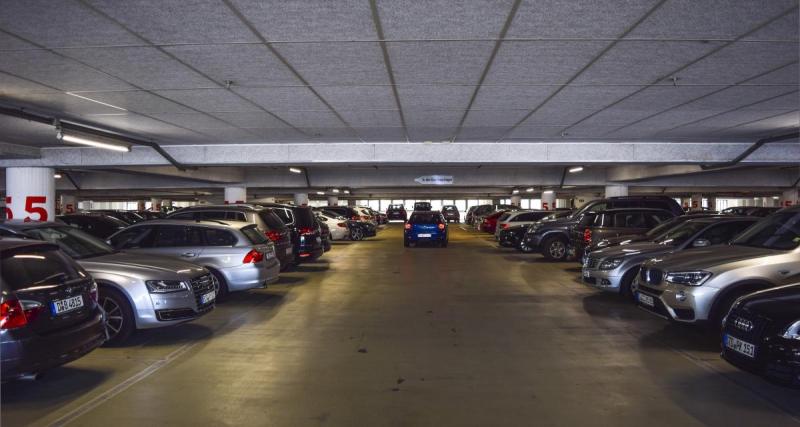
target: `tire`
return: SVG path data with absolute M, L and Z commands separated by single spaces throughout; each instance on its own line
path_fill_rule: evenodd
M 408 239 L 404 238 L 404 247 L 409 247 L 410 245 L 410 243 Z
M 542 253 L 545 257 L 547 259 L 551 261 L 564 261 L 567 257 L 567 243 L 561 236 L 553 236 L 545 239 L 542 245 Z
M 706 327 L 709 333 L 720 334 L 722 331 L 722 320 L 725 317 L 736 300 L 740 297 L 759 290 L 761 288 L 747 288 L 745 289 L 736 290 L 726 295 L 720 300 L 713 304 Z
M 119 291 L 113 288 L 107 286 L 103 286 L 99 289 L 98 302 L 106 313 L 107 322 L 106 327 L 109 338 L 104 345 L 113 346 L 119 345 L 128 339 L 135 330 L 135 320 L 133 315 L 133 311 L 127 298 Z
M 516 247 L 516 249 L 523 253 L 529 254 L 535 252 L 534 248 L 525 244 L 523 239 L 522 239 Z
M 224 301 L 230 294 L 228 286 L 226 281 L 224 277 L 218 272 L 214 270 L 209 270 L 216 280 L 218 285 L 216 297 L 216 301 Z
M 634 296 L 632 292 L 631 286 L 636 276 L 639 272 L 639 267 L 634 267 L 624 274 L 621 280 L 620 285 L 620 294 L 627 299 L 633 300 Z

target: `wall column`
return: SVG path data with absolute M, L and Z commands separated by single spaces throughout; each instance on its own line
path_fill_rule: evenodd
M 785 207 L 792 206 L 798 204 L 799 194 L 800 189 L 796 188 L 792 188 L 784 191 L 780 200 L 780 206 Z
M 224 204 L 237 204 L 246 203 L 246 187 L 240 186 L 235 187 L 224 187 Z
M 628 196 L 628 185 L 605 185 L 605 198 L 611 197 Z
M 709 210 L 714 211 L 716 211 L 716 197 L 714 196 L 708 196 L 707 198 L 707 202 Z
M 294 202 L 296 206 L 307 206 L 308 204 L 308 194 L 306 193 L 295 193 L 294 196 Z
M 60 198 L 60 214 L 72 214 L 76 213 L 77 209 L 77 201 L 75 195 L 61 194 L 59 200 Z
M 555 210 L 556 206 L 556 196 L 555 192 L 551 190 L 543 191 L 541 198 L 542 204 L 542 210 Z
M 702 209 L 702 195 L 700 194 L 692 194 L 690 200 L 690 211 L 701 211 Z
M 521 205 L 521 196 L 519 195 L 513 195 L 510 197 L 511 205 L 518 207 L 522 206 Z
M 56 211 L 55 186 L 54 169 L 50 168 L 22 167 L 6 168 L 6 219 L 29 221 L 55 221 Z
M 327 199 L 328 205 L 331 206 L 338 206 L 338 196 L 328 196 Z
M 149 210 L 156 212 L 160 212 L 161 210 L 161 198 L 157 198 L 153 197 L 155 198 L 151 198 L 151 209 Z

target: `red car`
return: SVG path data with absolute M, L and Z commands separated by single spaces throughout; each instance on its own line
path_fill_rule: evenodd
M 480 225 L 480 230 L 492 234 L 494 234 L 497 226 L 498 218 L 503 214 L 507 212 L 506 210 L 500 210 L 502 211 L 497 211 L 491 214 L 484 217 Z

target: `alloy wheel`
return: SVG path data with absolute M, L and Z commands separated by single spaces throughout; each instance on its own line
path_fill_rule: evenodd
M 555 241 L 551 243 L 548 249 L 549 253 L 553 259 L 562 259 L 564 256 L 566 251 L 566 247 L 563 242 L 559 240 L 555 240 Z
M 106 314 L 107 321 L 106 323 L 110 338 L 112 338 L 120 332 L 123 326 L 124 321 L 122 309 L 117 302 L 110 298 L 106 297 L 101 298 L 101 305 Z

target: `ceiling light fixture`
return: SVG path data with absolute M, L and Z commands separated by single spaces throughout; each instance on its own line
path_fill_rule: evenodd
M 335 189 L 331 189 L 331 192 L 335 193 L 339 193 L 339 189 L 333 188 Z
M 585 169 L 581 166 L 577 166 L 575 167 L 569 168 L 568 172 L 569 171 L 571 173 L 575 173 L 583 171 Z
M 776 200 L 780 199 L 780 196 L 774 196 L 772 197 L 775 201 Z
M 59 173 L 55 173 L 54 176 L 55 179 L 61 179 L 62 177 L 63 176 Z
M 514 189 L 512 192 L 512 194 L 518 194 L 519 192 L 519 190 L 518 189 Z
M 299 174 L 303 172 L 302 169 L 294 167 L 290 167 L 289 170 L 292 174 L 293 173 Z
M 532 187 L 528 188 L 525 191 L 529 193 L 534 191 L 534 188 Z
M 132 148 L 128 145 L 124 145 L 96 140 L 63 133 L 63 131 L 59 131 L 57 134 L 57 139 L 66 142 L 83 145 L 115 151 L 122 152 L 130 152 Z
M 315 193 L 318 195 L 324 195 L 325 193 L 326 192 L 318 191 Z
M 553 192 L 553 190 L 547 190 L 543 191 L 543 194 L 552 194 Z
M 350 194 L 350 190 L 345 189 L 343 192 L 345 193 L 343 194 Z

